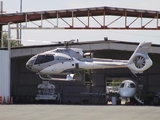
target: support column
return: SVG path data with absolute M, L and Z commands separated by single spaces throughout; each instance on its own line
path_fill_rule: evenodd
M 0 25 L 0 36 L 1 42 L 0 41 L 1 45 L 2 48 L 3 40 L 2 42 L 3 38 L 2 39 L 3 35 L 3 32 L 2 25 Z

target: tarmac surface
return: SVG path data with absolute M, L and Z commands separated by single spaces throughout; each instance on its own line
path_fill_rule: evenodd
M 126 106 L 120 105 L 122 106 L 114 105 L 101 105 L 103 106 L 97 105 L 0 105 L 0 120 L 159 120 L 160 118 L 160 107 L 152 106 Z

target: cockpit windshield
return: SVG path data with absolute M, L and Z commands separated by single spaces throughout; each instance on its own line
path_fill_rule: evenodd
M 36 60 L 34 64 L 39 64 L 49 62 L 54 60 L 54 58 L 53 54 L 48 54 L 46 55 L 38 55 Z
M 131 83 L 122 83 L 120 86 L 120 88 L 135 88 L 136 87 L 135 84 Z
M 38 55 L 36 60 L 34 64 L 39 64 L 43 63 L 43 59 L 45 58 L 45 55 Z

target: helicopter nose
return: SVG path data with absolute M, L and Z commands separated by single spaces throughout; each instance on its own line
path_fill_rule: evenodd
M 26 68 L 30 70 L 32 69 L 33 61 L 34 60 L 28 60 L 26 64 Z
M 27 61 L 26 66 L 26 67 L 28 70 L 32 70 L 32 67 L 35 61 L 36 57 L 35 56 L 33 57 Z

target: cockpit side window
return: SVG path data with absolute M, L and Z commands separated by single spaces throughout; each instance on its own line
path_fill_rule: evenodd
M 43 62 L 45 55 L 38 55 L 36 60 L 34 64 L 39 64 L 43 63 Z
M 135 84 L 131 83 L 131 88 L 135 88 L 136 87 Z
M 54 60 L 54 56 L 51 54 L 49 54 L 45 56 L 44 62 L 49 62 Z
M 124 88 L 124 84 L 123 82 L 120 86 L 120 88 Z

